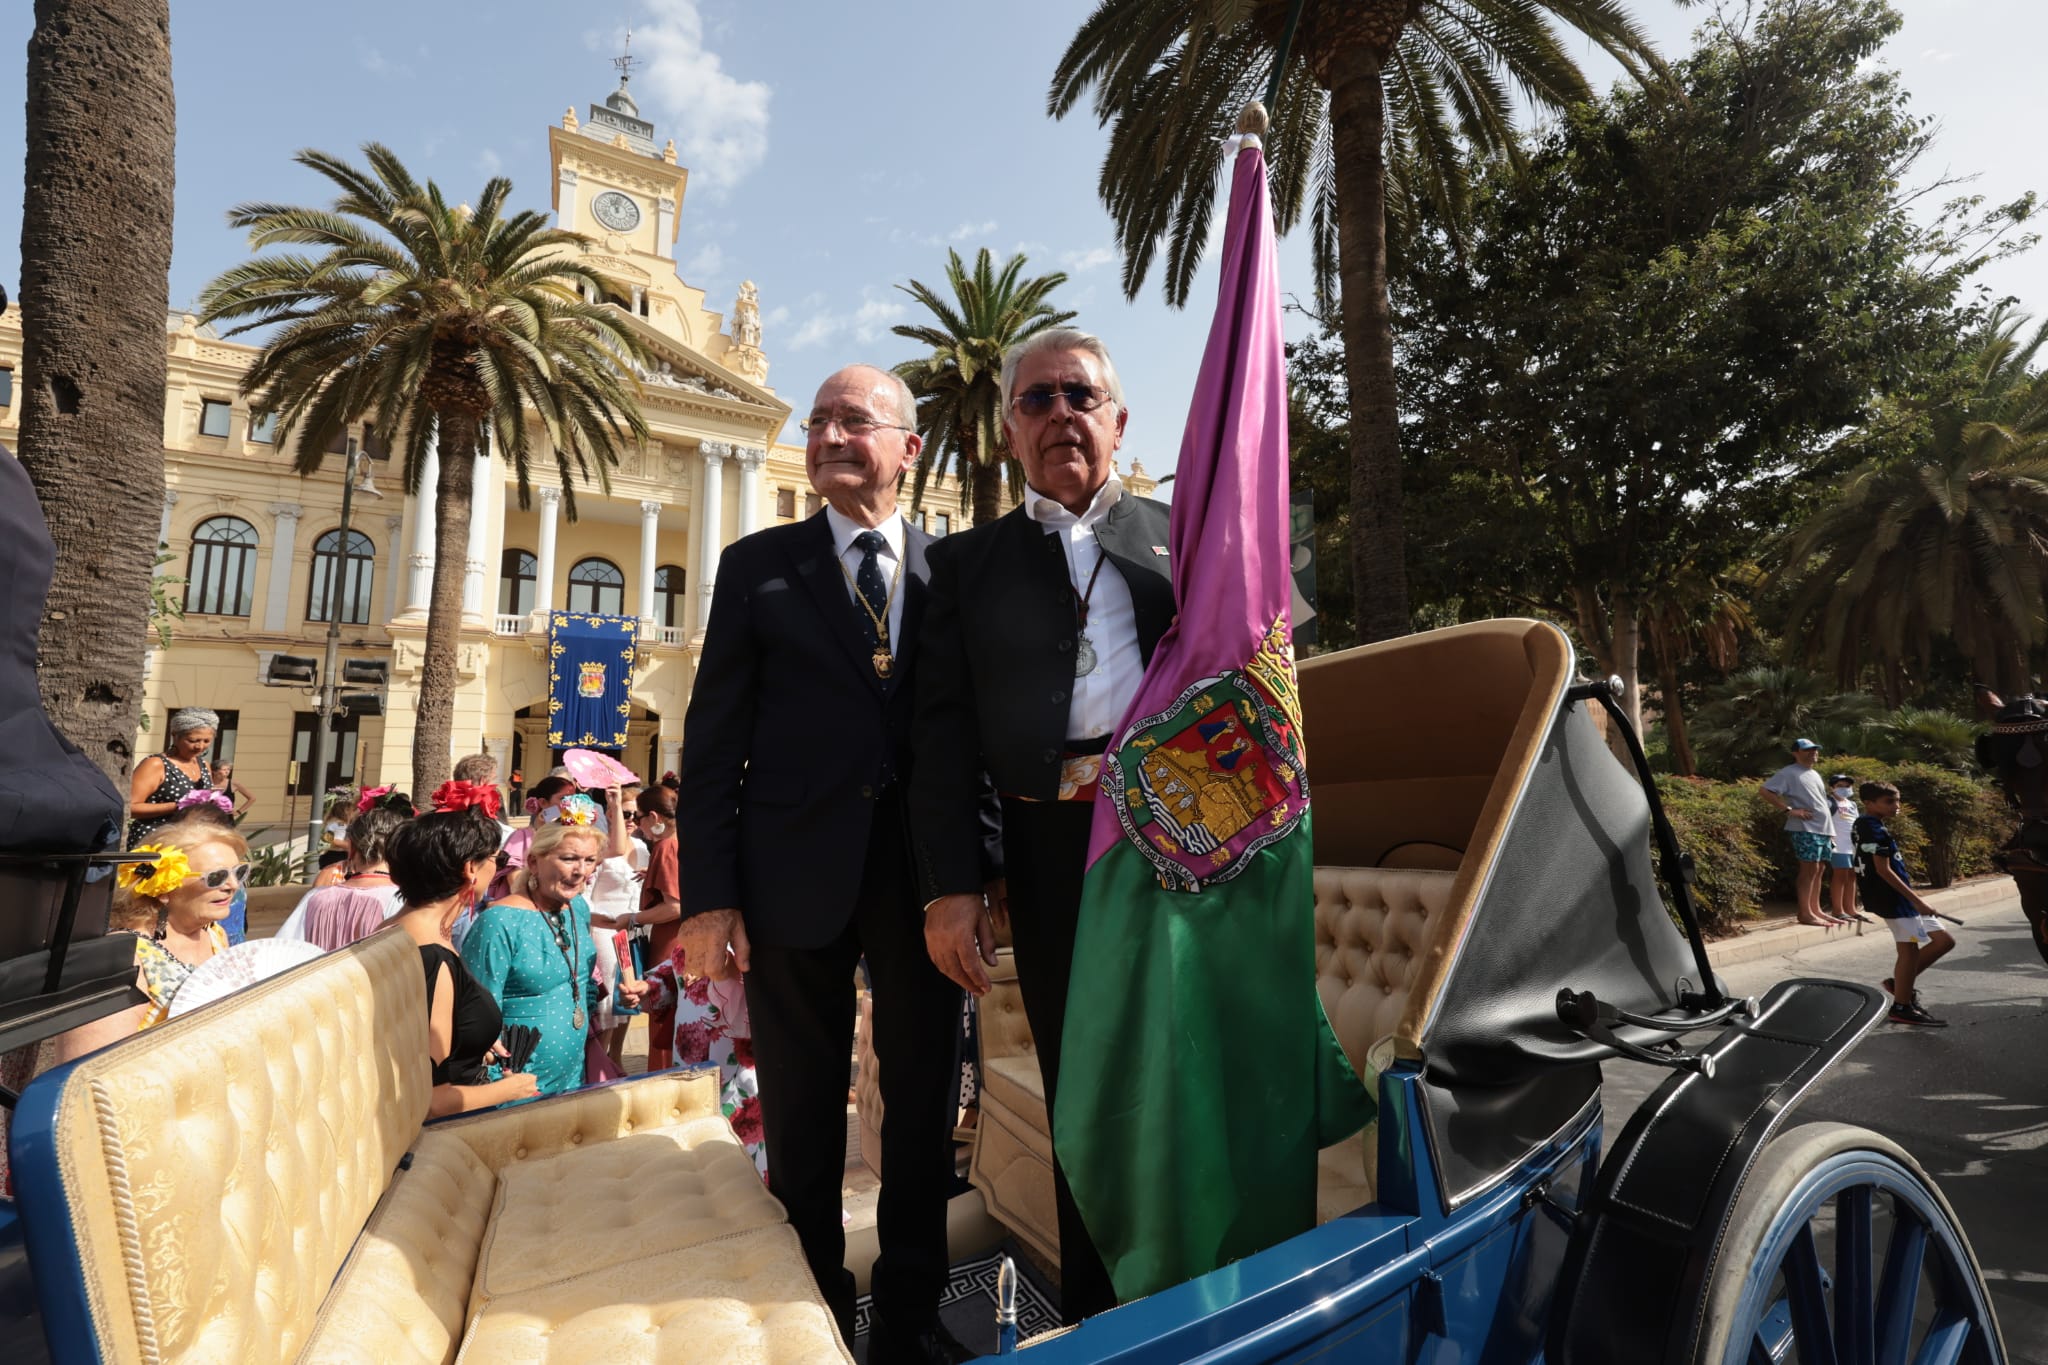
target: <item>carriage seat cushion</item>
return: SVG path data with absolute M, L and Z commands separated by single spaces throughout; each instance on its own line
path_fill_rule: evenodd
M 1445 926 L 1456 872 L 1415 868 L 1317 866 L 1314 871 L 1317 988 L 1330 1023 L 1351 1064 L 1363 1075 L 1368 1051 L 1380 1039 L 1396 1032 L 1417 967 Z

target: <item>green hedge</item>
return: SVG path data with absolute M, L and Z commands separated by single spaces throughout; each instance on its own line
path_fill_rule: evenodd
M 1694 858 L 1695 896 L 1709 934 L 1729 932 L 1741 921 L 1758 916 L 1763 899 L 1792 897 L 1796 871 L 1781 812 L 1761 799 L 1757 780 L 1731 783 L 1667 776 L 1660 779 L 1660 792 L 1681 844 Z M 1992 870 L 1991 855 L 2009 833 L 2010 819 L 1997 792 L 1977 780 L 1932 764 L 1887 762 L 1853 756 L 1824 756 L 1820 767 L 1824 777 L 1844 772 L 1857 781 L 1888 781 L 1899 787 L 1904 810 L 1892 827 L 1916 884 L 1939 886 Z

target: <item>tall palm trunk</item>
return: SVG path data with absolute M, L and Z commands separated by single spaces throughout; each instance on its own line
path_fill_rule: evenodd
M 1381 59 L 1371 48 L 1354 46 L 1331 62 L 1330 111 L 1335 157 L 1342 325 L 1351 411 L 1349 434 L 1351 520 L 1351 573 L 1360 643 L 1404 635 L 1410 630 L 1391 304 L 1388 285 L 1385 213 L 1385 109 Z
M 1676 657 L 1668 646 L 1660 643 L 1657 648 L 1659 697 L 1670 759 L 1675 772 L 1686 777 L 1697 776 L 1697 764 L 1683 710 Z
M 435 556 L 412 752 L 412 790 L 415 795 L 432 792 L 448 779 L 453 764 L 452 727 L 467 558 L 466 550 L 472 509 L 473 468 L 478 438 L 478 423 L 468 412 L 444 411 L 438 419 L 440 473 L 435 491 Z
M 40 639 L 39 678 L 43 704 L 57 726 L 125 789 L 140 714 L 150 595 L 164 487 L 165 325 L 172 237 L 175 109 L 166 0 L 37 0 L 28 51 L 21 296 L 24 329 L 20 457 L 35 487 L 58 552 Z
M 971 478 L 971 504 L 973 523 L 978 526 L 990 523 L 1001 515 L 1001 502 L 1005 479 L 1005 464 L 1000 458 L 986 463 L 975 462 Z

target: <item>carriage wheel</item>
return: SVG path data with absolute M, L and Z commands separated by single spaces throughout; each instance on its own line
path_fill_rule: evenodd
M 1751 1365 L 1795 1361 L 1806 1365 L 2005 1365 L 2006 1357 L 1978 1262 L 1947 1201 L 1911 1155 L 1869 1129 L 1821 1122 L 1793 1129 L 1765 1147 L 1731 1216 L 1708 1294 L 1695 1365 Z

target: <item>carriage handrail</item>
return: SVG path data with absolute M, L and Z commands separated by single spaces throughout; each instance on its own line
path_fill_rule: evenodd
M 1619 677 L 1579 683 L 1566 688 L 1565 705 L 1584 700 L 1599 702 L 1626 742 L 1639 783 L 1648 801 L 1659 857 L 1659 873 L 1670 891 L 1700 975 L 1701 989 L 1696 996 L 1682 993 L 1679 1003 L 1686 1008 L 1716 1009 L 1728 1002 L 1712 970 L 1703 930 L 1690 894 L 1690 863 L 1662 806 L 1660 795 L 1645 752 L 1638 737 L 1617 699 L 1624 685 Z

